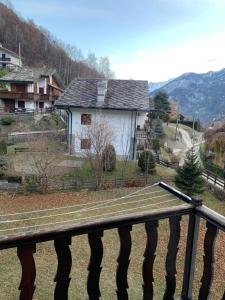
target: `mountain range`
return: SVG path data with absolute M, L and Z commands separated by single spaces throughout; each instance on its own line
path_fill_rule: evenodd
M 200 74 L 194 73 L 186 73 L 174 79 L 170 80 L 164 84 L 160 82 L 160 88 L 156 85 L 153 86 L 150 82 L 150 95 L 154 95 L 161 91 L 167 92 L 171 99 L 178 101 L 180 111 L 186 115 L 195 117 L 200 119 L 204 123 L 208 123 L 212 121 L 221 117 L 221 115 L 225 114 L 225 68 L 221 70 L 216 72 L 211 71 L 207 73 Z M 154 86 L 157 88 L 154 90 Z

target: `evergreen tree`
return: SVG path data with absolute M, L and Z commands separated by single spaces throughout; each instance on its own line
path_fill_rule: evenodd
M 153 155 L 150 151 L 142 151 L 138 160 L 138 165 L 140 168 L 142 172 L 153 173 L 155 170 L 155 159 Z
M 167 93 L 161 91 L 157 93 L 154 98 L 154 103 L 155 109 L 159 111 L 159 116 L 166 122 L 168 122 L 169 118 L 169 113 L 170 115 L 171 109 L 169 99 L 169 97 Z
M 176 177 L 175 178 L 175 185 L 185 193 L 190 196 L 203 193 L 204 189 L 204 181 L 202 178 L 202 171 L 203 171 L 200 165 L 199 164 L 198 159 L 195 153 L 193 147 L 187 154 L 184 164 L 182 167 L 178 168 Z

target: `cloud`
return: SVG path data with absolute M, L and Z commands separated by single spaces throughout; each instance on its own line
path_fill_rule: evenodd
M 160 81 L 175 77 L 187 72 L 193 72 L 202 73 L 207 72 L 210 70 L 214 71 L 225 68 L 225 32 L 223 32 L 207 38 L 198 40 L 195 40 L 163 49 L 141 49 L 138 51 L 129 54 L 123 61 L 120 59 L 115 59 L 112 63 L 112 67 L 116 74 L 117 78 L 122 78 L 145 79 L 152 81 Z

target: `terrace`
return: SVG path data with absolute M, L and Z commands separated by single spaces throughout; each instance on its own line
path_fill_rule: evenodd
M 47 94 L 42 94 L 23 92 L 14 92 L 2 90 L 0 90 L 0 99 L 8 99 L 23 100 L 27 100 L 42 101 L 46 100 L 53 101 L 57 99 L 58 97 L 58 96 Z
M 32 299 L 35 288 L 36 269 L 34 255 L 37 246 L 43 242 L 44 246 L 48 241 L 54 241 L 54 246 L 58 261 L 57 271 L 55 276 L 54 299 L 68 299 L 69 286 L 71 280 L 70 275 L 73 261 L 71 245 L 73 239 L 76 247 L 80 247 L 73 237 L 87 235 L 90 250 L 90 254 L 86 290 L 87 288 L 88 299 L 99 299 L 104 291 L 100 289 L 101 274 L 104 269 L 104 258 L 107 248 L 104 242 L 104 234 L 115 229 L 119 232 L 117 237 L 119 248 L 117 263 L 112 259 L 110 263 L 117 265 L 115 285 L 115 299 L 134 299 L 129 292 L 128 283 L 128 276 L 129 266 L 132 262 L 130 254 L 137 241 L 133 240 L 132 230 L 138 224 L 145 225 L 145 245 L 144 258 L 142 262 L 142 291 L 136 299 L 158 299 L 155 290 L 155 283 L 160 280 L 154 272 L 154 262 L 157 257 L 157 246 L 162 232 L 158 232 L 159 221 L 169 220 L 169 238 L 165 262 L 165 289 L 163 293 L 163 299 L 174 299 L 178 279 L 183 282 L 179 299 L 194 299 L 192 295 L 196 266 L 197 244 L 200 220 L 206 220 L 206 231 L 204 237 L 204 253 L 200 253 L 204 258 L 201 285 L 198 292 L 198 300 L 209 299 L 211 288 L 213 282 L 214 248 L 218 232 L 225 232 L 225 217 L 204 206 L 201 201 L 187 196 L 162 182 L 152 188 L 145 188 L 136 193 L 121 197 L 104 201 L 94 202 L 89 208 L 89 216 L 86 209 L 76 210 L 73 220 L 67 217 L 74 212 L 68 211 L 66 219 L 58 221 L 51 230 L 51 223 L 47 226 L 42 223 L 31 225 L 31 219 L 22 219 L 28 222 L 24 229 L 23 233 L 8 235 L 18 229 L 9 226 L 2 231 L 10 230 L 7 234 L 0 237 L 0 249 L 17 248 L 17 254 L 22 267 L 22 276 L 19 288 L 20 292 L 20 299 L 25 300 Z M 186 231 L 186 245 L 184 269 L 176 275 L 177 255 L 179 243 L 181 236 L 181 229 Z M 188 227 L 181 228 L 181 219 L 188 217 Z M 90 216 L 90 211 L 97 210 L 100 215 Z M 2 214 L 1 221 L 6 226 L 10 225 L 9 219 L 4 223 Z M 127 209 L 120 209 L 126 199 Z M 40 216 L 33 219 L 40 221 L 47 216 Z M 110 281 L 114 281 L 112 272 L 109 276 Z M 63 214 L 52 215 L 56 223 L 56 217 Z M 105 210 L 105 214 L 100 214 L 100 210 Z M 111 247 L 118 248 L 114 242 Z M 225 292 L 220 299 L 225 299 Z M 158 201 L 152 204 L 153 198 Z M 169 208 L 164 205 L 170 203 Z M 154 209 L 149 212 L 150 206 Z M 44 264 L 49 264 L 47 259 Z M 136 208 L 139 212 L 133 212 Z M 130 289 L 134 288 L 130 283 Z

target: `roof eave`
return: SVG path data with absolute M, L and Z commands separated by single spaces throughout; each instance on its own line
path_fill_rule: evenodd
M 68 104 L 70 105 L 66 104 L 55 104 L 54 106 L 59 109 L 68 109 L 69 107 L 81 109 L 96 109 L 107 110 L 111 110 L 128 111 L 136 111 L 147 112 L 150 110 L 148 109 L 131 108 L 130 109 L 128 108 L 123 108 L 107 107 L 98 107 L 94 106 L 96 107 L 90 106 L 79 106 Z
M 27 80 L 9 80 L 0 78 L 0 82 L 11 83 L 24 83 L 22 84 L 26 83 L 27 84 L 32 83 L 35 81 Z

